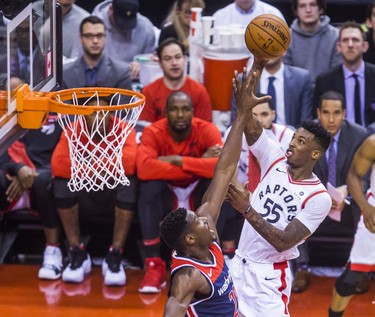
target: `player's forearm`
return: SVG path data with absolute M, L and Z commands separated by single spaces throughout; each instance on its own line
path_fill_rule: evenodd
M 252 208 L 245 216 L 246 221 L 248 221 L 257 232 L 279 252 L 285 251 L 291 248 L 308 236 L 311 234 L 306 227 L 302 223 L 295 219 L 293 220 L 293 224 L 289 224 L 284 230 L 280 230 L 268 222 L 261 216 Z
M 230 174 L 229 180 L 233 176 L 236 170 L 240 155 L 242 146 L 242 135 L 246 124 L 247 118 L 245 114 L 237 115 L 237 116 L 232 127 L 230 132 L 224 145 L 218 162 L 216 166 L 216 171 L 228 172 L 228 169 L 230 169 Z
M 255 116 L 251 116 L 247 122 L 244 132 L 246 137 L 247 142 L 249 146 L 253 144 L 257 141 L 260 136 L 262 132 L 262 128 L 258 120 Z
M 349 193 L 357 204 L 361 211 L 366 210 L 367 206 L 369 205 L 365 196 L 363 187 L 362 178 L 354 173 L 351 169 L 348 174 L 347 180 L 347 184 Z
M 139 164 L 137 167 L 137 174 L 139 179 L 144 180 L 165 180 L 169 181 L 174 180 L 182 180 L 187 178 L 191 178 L 190 174 L 183 172 L 182 168 L 168 163 L 160 162 L 158 163 L 155 159 L 154 164 Z
M 202 178 L 211 178 L 213 177 L 215 168 L 218 162 L 218 157 L 214 158 L 202 158 L 184 157 L 183 162 L 183 171 L 190 174 L 195 175 Z

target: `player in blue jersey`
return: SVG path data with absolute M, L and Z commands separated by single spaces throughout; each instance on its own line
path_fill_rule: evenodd
M 181 208 L 169 213 L 163 220 L 161 227 L 161 235 L 165 242 L 173 249 L 169 297 L 165 307 L 164 316 L 238 316 L 237 295 L 233 286 L 232 279 L 223 257 L 219 244 L 216 225 L 221 206 L 225 198 L 229 184 L 235 172 L 241 151 L 242 137 L 246 123 L 252 114 L 252 110 L 256 105 L 269 101 L 269 96 L 258 98 L 254 95 L 255 88 L 265 63 L 261 61 L 255 61 L 247 79 L 245 69 L 242 81 L 239 80 L 236 71 L 233 87 L 237 103 L 237 116 L 223 148 L 212 181 L 203 198 L 202 204 L 196 212 L 191 211 Z

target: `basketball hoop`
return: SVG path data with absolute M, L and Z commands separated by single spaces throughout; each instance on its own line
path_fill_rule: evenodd
M 88 192 L 102 190 L 106 187 L 113 190 L 118 184 L 129 185 L 122 162 L 122 150 L 128 136 L 135 125 L 144 106 L 145 97 L 138 92 L 116 88 L 87 87 L 62 90 L 38 95 L 32 92 L 22 96 L 22 105 L 16 107 L 23 109 L 22 116 L 31 117 L 28 113 L 39 112 L 47 105 L 43 103 L 48 103 L 48 111 L 57 113 L 59 122 L 68 141 L 71 164 L 71 177 L 67 185 L 71 191 L 79 191 L 84 189 Z M 23 122 L 30 122 L 31 118 L 22 118 Z M 89 126 L 86 119 L 90 115 L 91 126 Z M 107 105 L 102 105 L 103 98 L 105 98 Z

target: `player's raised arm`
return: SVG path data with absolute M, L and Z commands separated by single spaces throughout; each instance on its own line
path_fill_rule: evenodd
M 220 208 L 227 192 L 228 185 L 236 170 L 241 150 L 242 136 L 246 123 L 252 115 L 252 109 L 260 103 L 266 102 L 271 98 L 268 96 L 257 98 L 254 94 L 255 89 L 264 65 L 264 61 L 258 63 L 255 60 L 252 69 L 247 77 L 246 68 L 244 68 L 242 80 L 239 79 L 237 70 L 233 82 L 233 88 L 237 103 L 237 115 L 221 153 L 220 158 L 216 166 L 214 176 L 209 187 L 206 192 L 202 201 L 202 205 L 197 212 L 199 216 L 204 216 L 216 223 L 219 214 Z

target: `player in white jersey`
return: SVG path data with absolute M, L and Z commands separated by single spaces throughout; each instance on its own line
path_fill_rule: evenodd
M 291 288 L 291 272 L 287 261 L 299 256 L 297 246 L 313 233 L 327 215 L 331 207 L 332 201 L 324 186 L 312 171 L 317 160 L 322 156 L 329 146 L 331 139 L 330 134 L 316 122 L 304 122 L 301 128 L 296 131 L 285 154 L 275 142 L 266 136 L 255 116 L 248 121 L 245 131 L 246 138 L 251 152 L 255 155 L 260 163 L 261 171 L 261 181 L 252 196 L 250 205 L 248 200 L 249 194 L 248 189 L 241 190 L 233 185 L 229 186 L 227 198 L 236 209 L 243 214 L 246 220 L 242 231 L 238 249 L 230 267 L 235 285 L 238 292 L 240 312 L 246 316 L 259 317 L 270 316 L 274 317 L 289 316 L 288 306 Z
M 361 218 L 358 225 L 346 270 L 343 272 L 336 282 L 331 303 L 329 310 L 329 317 L 341 317 L 345 309 L 354 295 L 356 286 L 361 279 L 363 275 L 375 270 L 375 133 L 367 138 L 357 151 L 352 162 L 347 179 L 347 183 L 349 192 L 358 205 L 362 213 Z M 370 189 L 364 194 L 362 178 L 371 169 Z
M 261 125 L 264 129 L 268 137 L 276 141 L 284 152 L 288 149 L 289 145 L 294 133 L 294 128 L 285 125 L 273 123 L 277 114 L 272 100 L 267 101 L 269 102 L 262 103 L 253 108 L 253 113 L 258 119 Z M 243 220 L 239 214 L 228 204 L 224 204 L 222 208 L 218 227 L 220 231 L 223 231 L 222 242 L 223 251 L 227 251 L 228 257 L 233 257 L 236 246 L 236 241 L 233 237 L 238 237 L 242 228 Z M 236 178 L 240 184 L 242 184 L 249 180 L 249 188 L 251 192 L 259 182 L 260 168 L 254 156 L 250 153 L 244 133 L 243 135 L 242 146 L 240 158 L 238 164 L 237 176 Z M 230 126 L 227 130 L 224 136 L 225 141 L 231 128 Z M 263 94 L 257 93 L 257 97 L 266 96 Z M 227 239 L 226 233 L 229 233 L 229 239 Z

